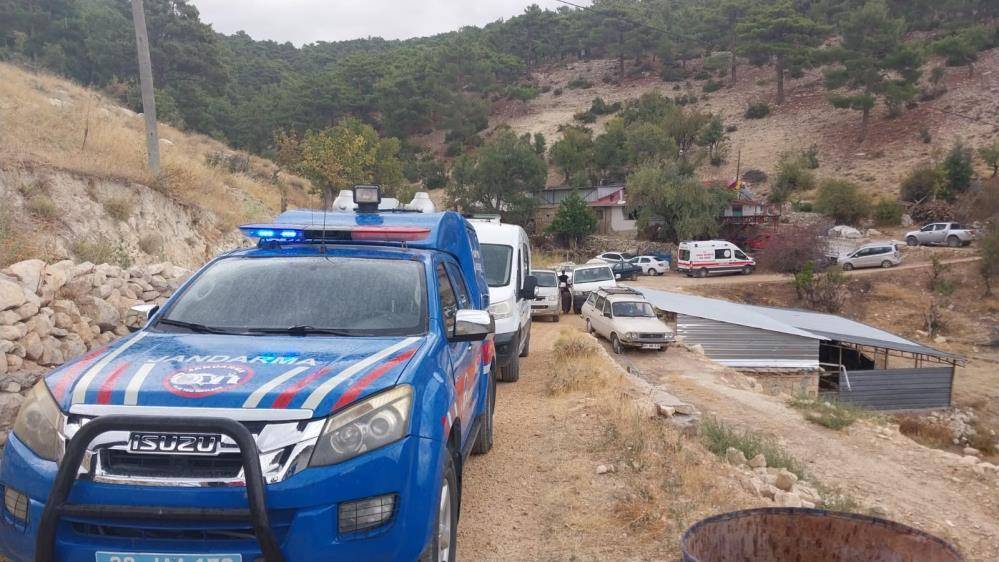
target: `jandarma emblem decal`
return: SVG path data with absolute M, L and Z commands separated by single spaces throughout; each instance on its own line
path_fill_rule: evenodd
M 240 386 L 252 377 L 253 373 L 250 369 L 241 365 L 219 364 L 193 366 L 168 374 L 164 380 L 164 386 L 171 392 L 180 396 L 195 398 L 217 394 Z

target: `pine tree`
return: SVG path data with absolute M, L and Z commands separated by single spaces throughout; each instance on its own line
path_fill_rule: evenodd
M 821 43 L 826 31 L 824 27 L 796 10 L 790 0 L 780 0 L 773 4 L 755 6 L 736 28 L 739 44 L 738 52 L 749 58 L 750 62 L 759 66 L 772 62 L 775 68 L 777 87 L 777 105 L 783 104 L 785 100 L 784 84 L 786 69 L 792 64 L 801 64 L 807 57 L 810 50 Z

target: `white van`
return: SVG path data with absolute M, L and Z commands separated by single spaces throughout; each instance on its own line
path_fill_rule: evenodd
M 489 309 L 495 320 L 496 330 L 494 339 L 499 380 L 512 382 L 519 379 L 519 358 L 528 356 L 529 351 L 531 324 L 531 304 L 535 297 L 536 281 L 531 275 L 531 252 L 528 236 L 521 226 L 500 223 L 499 218 L 473 218 L 468 220 L 473 226 L 479 239 L 485 278 L 489 288 L 490 305 Z
M 676 266 L 677 271 L 684 273 L 688 276 L 705 277 L 709 274 L 716 273 L 736 273 L 749 274 L 753 272 L 756 266 L 756 261 L 732 243 L 724 240 L 712 240 L 708 241 L 693 241 L 683 242 L 679 245 Z

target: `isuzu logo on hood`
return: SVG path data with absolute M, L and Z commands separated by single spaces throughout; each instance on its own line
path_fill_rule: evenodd
M 164 380 L 165 387 L 173 393 L 181 396 L 193 398 L 208 396 L 220 393 L 242 385 L 252 377 L 253 372 L 249 369 L 240 365 L 217 364 L 194 366 L 168 374 Z

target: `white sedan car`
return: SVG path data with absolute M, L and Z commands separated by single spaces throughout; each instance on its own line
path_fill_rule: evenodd
M 662 275 L 669 272 L 669 262 L 657 258 L 653 256 L 638 256 L 630 260 L 631 263 L 641 268 L 643 273 L 646 275 Z

